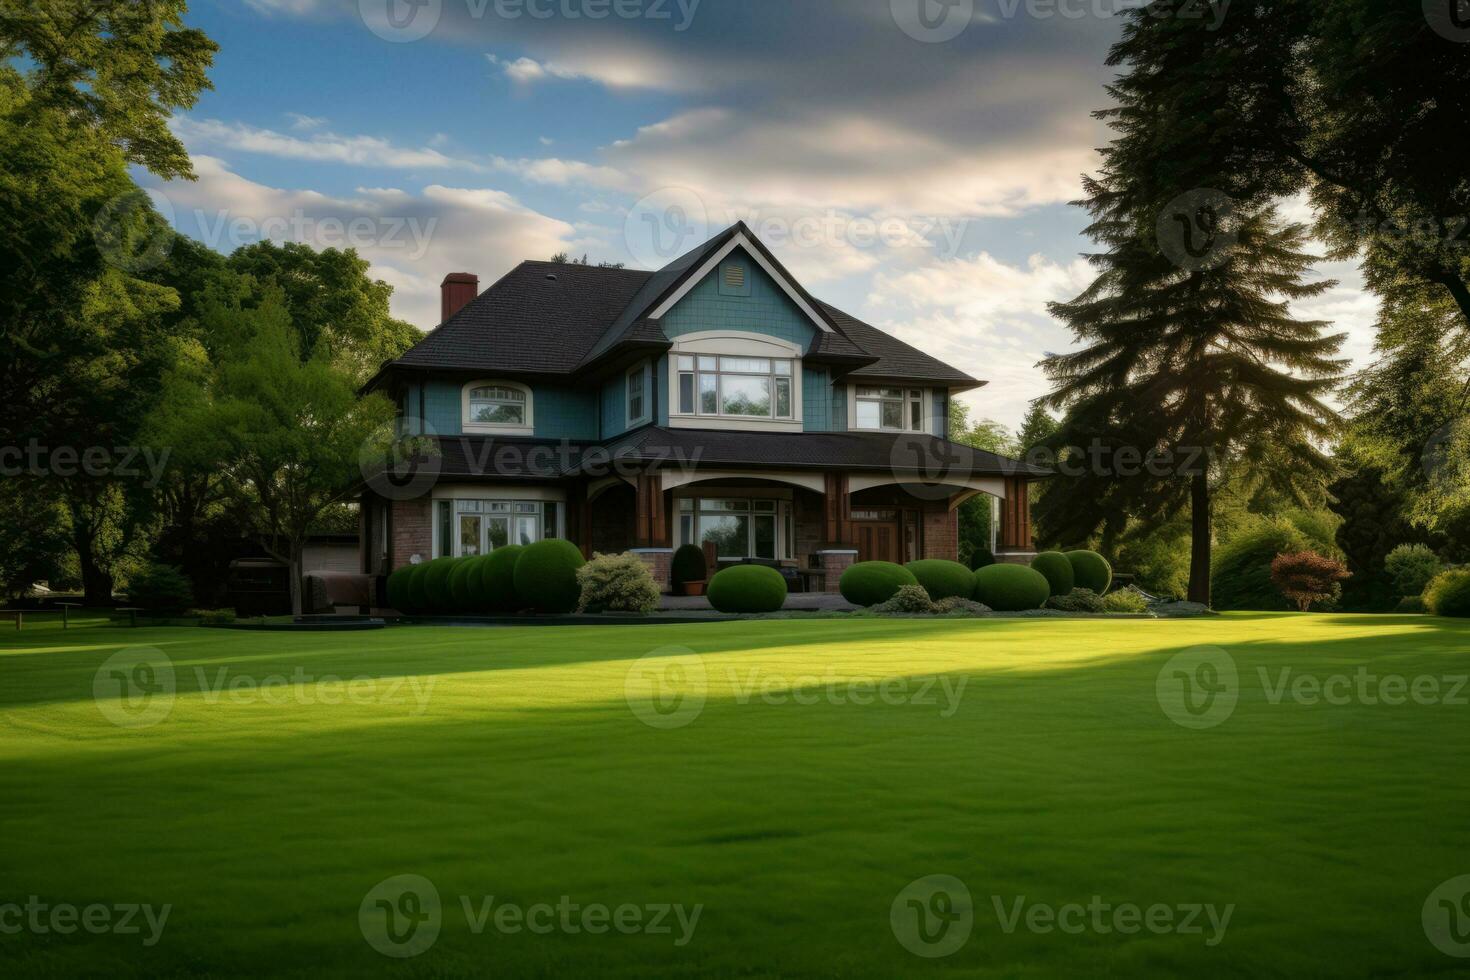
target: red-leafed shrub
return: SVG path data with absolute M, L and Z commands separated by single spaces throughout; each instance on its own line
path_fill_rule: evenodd
M 1279 554 L 1271 564 L 1271 579 L 1283 595 L 1296 603 L 1300 611 L 1306 612 L 1313 603 L 1329 599 L 1336 595 L 1338 583 L 1352 576 L 1340 561 L 1311 551 Z

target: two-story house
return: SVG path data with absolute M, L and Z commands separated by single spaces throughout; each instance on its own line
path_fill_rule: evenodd
M 364 571 L 381 574 L 418 560 L 485 553 L 499 546 L 561 536 L 591 552 L 637 551 L 666 585 L 671 552 L 681 544 L 711 544 L 720 561 L 767 558 L 806 568 L 813 587 L 835 591 L 837 575 L 854 561 L 958 557 L 956 506 L 978 493 L 994 500 L 999 557 L 1030 558 L 1027 481 L 1048 474 L 1027 464 L 947 441 L 949 399 L 984 383 L 813 297 L 742 222 L 655 272 L 538 261 L 525 261 L 480 294 L 475 275 L 452 273 L 443 282 L 442 323 L 402 357 L 386 364 L 368 385 L 396 399 L 406 431 L 437 438 L 441 453 L 407 485 L 369 485 L 362 497 Z

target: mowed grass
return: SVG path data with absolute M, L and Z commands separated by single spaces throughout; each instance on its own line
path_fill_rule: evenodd
M 781 621 L 627 628 L 399 629 L 347 634 L 252 633 L 220 630 L 32 627 L 0 636 L 0 902 L 172 905 L 161 940 L 146 947 L 140 935 L 0 933 L 0 972 L 11 976 L 368 975 L 431 977 L 499 975 L 901 976 L 929 973 L 1011 976 L 1194 974 L 1199 976 L 1426 975 L 1461 967 L 1426 939 L 1420 910 L 1437 884 L 1470 871 L 1470 688 L 1453 704 L 1332 704 L 1268 696 L 1282 675 L 1439 678 L 1441 699 L 1470 668 L 1470 624 L 1416 617 L 1232 615 L 1198 621 Z M 702 905 L 691 940 L 668 934 L 473 931 L 460 897 L 482 904 Z M 1095 895 L 1108 904 L 1235 906 L 1222 942 L 1205 933 L 1006 931 L 994 905 L 1090 903 Z M 973 897 L 973 934 L 955 954 L 931 961 L 910 954 L 890 929 L 890 905 L 910 881 L 937 873 L 961 878 Z M 1205 731 L 1181 728 L 1161 710 L 1155 683 L 1172 655 L 1200 644 L 1223 647 L 1240 670 L 1240 703 L 1225 723 Z M 413 959 L 387 959 L 364 941 L 358 907 L 377 882 L 400 873 L 428 877 L 444 904 L 438 941 Z M 93 697 L 97 668 L 120 648 L 153 647 L 171 662 L 178 691 L 165 718 L 146 728 L 117 727 Z M 666 667 L 663 709 L 678 709 L 703 670 L 707 699 L 687 726 L 664 729 L 640 721 L 626 697 L 648 666 Z M 349 697 L 332 678 L 366 677 Z

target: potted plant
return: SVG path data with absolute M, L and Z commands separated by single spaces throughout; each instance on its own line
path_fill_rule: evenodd
M 678 594 L 695 596 L 704 595 L 707 581 L 707 567 L 703 551 L 698 545 L 686 544 L 678 549 L 672 556 L 670 574 L 672 591 Z

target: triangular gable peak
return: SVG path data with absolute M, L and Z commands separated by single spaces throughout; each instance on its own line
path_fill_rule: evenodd
M 834 332 L 831 322 L 821 310 L 820 306 L 784 268 L 764 244 L 742 221 L 728 232 L 728 240 L 700 263 L 690 269 L 669 293 L 662 297 L 645 315 L 650 319 L 659 320 L 672 309 L 706 278 L 718 270 L 722 261 L 737 250 L 744 250 L 803 313 L 817 330 L 826 333 Z

